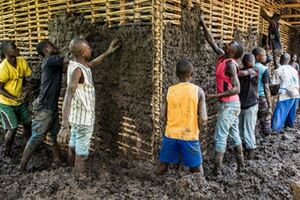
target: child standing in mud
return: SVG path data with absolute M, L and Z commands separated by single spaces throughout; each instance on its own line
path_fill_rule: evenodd
M 38 43 L 36 47 L 38 54 L 43 57 L 41 68 L 41 81 L 40 90 L 38 98 L 34 101 L 33 106 L 34 116 L 32 122 L 32 134 L 27 144 L 23 153 L 20 165 L 18 167 L 20 170 L 25 171 L 28 162 L 32 156 L 36 149 L 38 145 L 40 145 L 44 139 L 47 133 L 50 132 L 52 141 L 53 161 L 54 163 L 59 161 L 59 146 L 57 143 L 57 134 L 60 128 L 58 113 L 58 101 L 60 93 L 62 78 L 63 71 L 65 71 L 64 67 L 69 63 L 68 57 L 60 55 L 58 49 L 49 41 L 45 40 Z
M 255 129 L 256 125 L 258 108 L 258 70 L 253 68 L 255 63 L 255 58 L 252 53 L 248 53 L 244 55 L 242 62 L 243 67 L 238 73 L 241 89 L 239 96 L 241 104 L 241 112 L 239 116 L 239 129 L 242 141 L 244 145 L 245 149 L 245 153 L 249 160 L 254 158 L 254 151 L 256 147 Z
M 262 132 L 265 136 L 272 134 L 271 123 L 272 109 L 271 94 L 269 86 L 270 82 L 270 78 L 269 71 L 268 67 L 262 63 L 266 63 L 267 58 L 265 49 L 258 47 L 258 48 L 253 49 L 252 54 L 254 54 L 256 60 L 255 64 L 255 68 L 259 71 L 258 82 L 259 107 L 258 114 L 258 118 L 260 122 Z
M 70 60 L 67 73 L 67 89 L 64 100 L 62 114 L 62 126 L 59 135 L 59 141 L 63 143 L 67 141 L 67 136 L 71 134 L 69 142 L 68 158 L 71 165 L 75 165 L 75 170 L 81 173 L 85 174 L 91 139 L 93 133 L 95 118 L 95 91 L 92 79 L 92 75 L 91 68 L 92 68 L 98 65 L 107 57 L 118 49 L 119 45 L 117 40 L 113 40 L 108 49 L 108 50 L 93 60 L 89 62 L 91 55 L 91 49 L 89 44 L 85 39 L 79 38 L 75 38 L 70 43 L 70 51 L 74 58 L 74 62 Z
M 275 108 L 274 113 L 272 119 L 272 127 L 273 131 L 277 133 L 281 132 L 284 127 L 289 127 L 293 128 L 296 117 L 296 113 L 298 105 L 299 99 L 299 75 L 297 70 L 289 64 L 291 57 L 289 53 L 285 53 L 280 57 L 280 62 L 281 66 L 275 70 L 275 82 L 279 83 L 280 87 L 279 92 L 279 98 Z
M 23 123 L 23 128 L 24 144 L 26 144 L 30 136 L 31 132 L 31 122 L 27 105 L 24 101 L 22 90 L 25 80 L 25 78 L 31 76 L 32 72 L 27 62 L 23 57 L 19 57 L 19 50 L 16 45 L 14 41 L 7 40 L 1 42 L 1 56 L 3 60 L 0 65 L 0 111 L 2 126 L 6 130 L 5 141 L 5 156 L 11 157 L 11 149 L 18 127 L 19 123 Z
M 216 76 L 217 94 L 211 94 L 207 95 L 208 99 L 214 98 L 218 98 L 220 103 L 214 138 L 215 148 L 216 153 L 215 160 L 214 174 L 219 175 L 221 171 L 224 154 L 226 150 L 227 141 L 228 135 L 231 139 L 232 145 L 234 148 L 238 166 L 238 171 L 241 171 L 244 167 L 244 162 L 242 144 L 238 129 L 240 108 L 241 107 L 238 94 L 240 93 L 240 85 L 237 72 L 238 72 L 238 65 L 236 62 L 243 54 L 244 50 L 243 46 L 237 41 L 233 41 L 225 46 L 224 50 L 218 47 L 213 38 L 211 34 L 208 30 L 202 17 L 201 16 L 200 24 L 203 28 L 204 34 L 207 41 L 214 51 L 219 56 L 218 61 L 216 67 Z
M 199 138 L 199 132 L 207 118 L 204 91 L 199 87 L 191 83 L 190 82 L 192 78 L 193 68 L 192 64 L 186 60 L 180 60 L 176 66 L 176 74 L 180 82 L 168 88 L 167 96 L 162 107 L 162 117 L 165 118 L 167 122 L 165 134 L 163 138 L 159 157 L 160 163 L 154 173 L 157 175 L 163 175 L 168 169 L 168 165 L 178 163 L 181 161 L 185 166 L 189 167 L 191 173 L 199 173 L 203 174 L 201 148 Z

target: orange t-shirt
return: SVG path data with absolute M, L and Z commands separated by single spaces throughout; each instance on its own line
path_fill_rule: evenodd
M 172 86 L 168 89 L 167 98 L 167 117 L 166 136 L 173 139 L 188 140 L 186 141 L 198 140 L 199 135 L 198 118 L 198 99 L 199 101 L 198 93 L 199 87 L 191 83 L 187 82 L 182 82 Z

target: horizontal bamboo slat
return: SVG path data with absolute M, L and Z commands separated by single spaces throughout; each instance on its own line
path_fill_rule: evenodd
M 9 0 L 11 1 L 4 0 L 0 0 L 0 39 L 11 39 L 16 40 L 17 45 L 26 46 L 27 48 L 23 48 L 21 54 L 27 57 L 29 56 L 33 57 L 36 56 L 35 44 L 44 39 L 48 39 L 48 21 L 56 14 L 63 12 L 67 12 L 83 14 L 85 19 L 95 21 L 101 18 L 111 26 L 134 23 L 141 22 L 152 22 L 152 10 L 153 4 L 152 0 L 88 0 L 84 1 L 68 0 Z

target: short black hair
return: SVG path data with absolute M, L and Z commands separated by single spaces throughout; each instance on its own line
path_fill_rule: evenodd
M 75 56 L 79 55 L 81 50 L 80 47 L 81 49 L 81 44 L 84 43 L 89 44 L 87 40 L 83 38 L 78 38 L 80 37 L 76 38 L 75 38 L 71 40 L 69 47 L 70 52 Z
M 272 19 L 276 19 L 274 18 L 279 19 L 280 19 L 281 15 L 277 13 L 275 13 L 274 15 L 273 13 Z
M 297 57 L 299 56 L 295 53 L 293 53 L 292 52 L 291 57 L 297 56 Z
M 176 65 L 176 75 L 179 77 L 185 77 L 192 73 L 193 67 L 192 63 L 188 60 L 187 59 L 183 59 L 179 61 Z
M 258 47 L 254 49 L 253 48 L 252 53 L 255 57 L 259 55 L 264 52 L 265 52 L 265 49 L 261 48 L 262 47 Z
M 36 45 L 36 49 L 39 55 L 43 57 L 45 56 L 44 51 L 43 51 L 45 47 L 47 47 L 48 44 L 51 44 L 51 42 L 47 40 L 45 40 L 40 42 Z
M 238 45 L 235 45 L 236 50 L 235 53 L 234 58 L 237 59 L 241 57 L 243 55 L 244 51 L 244 47 L 243 46 L 239 41 L 235 40 L 233 41 Z
M 289 53 L 285 53 L 281 55 L 280 60 L 280 64 L 283 65 L 284 63 L 288 63 L 290 61 L 291 57 Z
M 244 65 L 248 62 L 249 62 L 253 59 L 255 62 L 255 56 L 251 53 L 247 53 L 245 54 L 244 55 L 242 61 L 243 65 Z
M 7 50 L 7 49 L 9 46 L 10 45 L 15 43 L 15 41 L 11 40 L 2 40 L 0 46 L 0 51 L 1 51 L 0 53 L 1 59 L 5 59 L 5 53 Z

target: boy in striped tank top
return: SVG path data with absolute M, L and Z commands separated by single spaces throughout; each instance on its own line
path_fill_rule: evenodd
M 183 60 L 178 62 L 176 68 L 176 74 L 180 82 L 168 88 L 167 97 L 162 107 L 162 116 L 166 119 L 167 123 L 164 137 L 163 138 L 159 157 L 160 163 L 155 172 L 156 175 L 163 175 L 167 170 L 169 164 L 173 164 L 181 162 L 186 166 L 190 168 L 190 173 L 199 173 L 203 174 L 201 148 L 199 138 L 199 133 L 204 123 L 207 119 L 204 91 L 199 87 L 191 83 L 193 68 L 192 64 L 188 60 Z
M 93 84 L 91 68 L 99 64 L 109 55 L 119 48 L 118 40 L 113 41 L 107 51 L 102 54 L 90 62 L 88 61 L 91 57 L 91 49 L 89 44 L 85 39 L 79 38 L 71 40 L 69 48 L 74 58 L 74 61 L 70 61 L 67 74 L 67 89 L 64 100 L 62 114 L 62 127 L 59 134 L 59 140 L 62 142 L 66 142 L 67 137 L 71 132 L 71 136 L 69 142 L 68 158 L 71 165 L 75 164 L 75 169 L 79 172 L 83 173 L 86 172 L 86 162 L 88 157 L 91 138 L 93 133 L 95 118 L 95 89 Z

